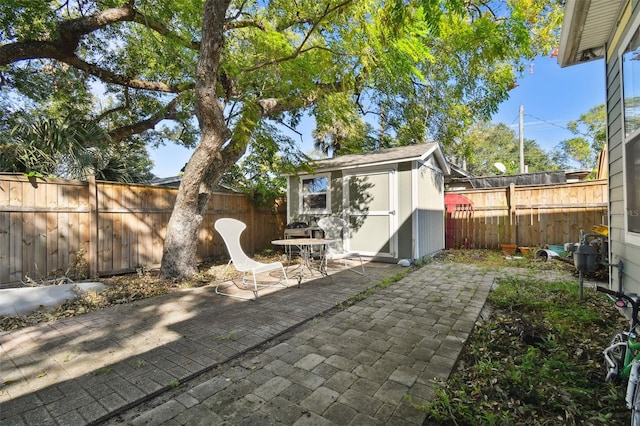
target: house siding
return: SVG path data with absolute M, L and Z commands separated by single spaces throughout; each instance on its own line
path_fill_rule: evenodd
M 621 88 L 622 84 L 618 51 L 620 46 L 609 46 L 614 51 L 606 65 L 607 120 L 609 160 L 609 228 L 611 263 L 616 263 L 621 260 L 624 265 L 623 285 L 625 291 L 636 292 L 640 293 L 640 247 L 625 242 L 625 197 L 623 160 L 622 99 Z M 619 289 L 620 285 L 616 268 L 612 268 L 610 278 L 612 288 Z M 637 2 L 634 6 L 632 22 L 640 11 Z M 627 28 L 625 33 L 636 28 Z

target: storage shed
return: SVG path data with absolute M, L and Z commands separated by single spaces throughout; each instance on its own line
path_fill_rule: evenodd
M 340 216 L 349 223 L 349 235 L 345 237 L 346 249 L 357 252 L 374 260 L 394 262 L 403 259 L 417 260 L 434 254 L 445 248 L 444 223 L 444 177 L 450 173 L 450 169 L 438 143 L 425 143 L 376 151 L 363 154 L 352 154 L 316 161 L 313 174 L 301 173 L 288 176 L 287 195 L 288 202 L 287 223 L 300 222 L 312 224 L 324 216 Z

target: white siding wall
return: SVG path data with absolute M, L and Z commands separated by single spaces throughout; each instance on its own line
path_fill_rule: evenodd
M 417 237 L 418 253 L 418 258 L 432 255 L 445 248 L 444 223 L 444 180 L 443 175 L 432 156 L 425 164 L 416 169 L 417 177 L 418 198 L 417 225 L 418 233 Z

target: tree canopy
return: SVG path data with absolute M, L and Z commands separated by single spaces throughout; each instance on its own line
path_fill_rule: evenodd
M 460 164 L 465 164 L 468 171 L 478 176 L 487 176 L 503 174 L 500 170 L 495 167 L 495 163 L 503 163 L 506 169 L 505 174 L 515 174 L 520 173 L 519 140 L 515 132 L 503 123 L 498 124 L 483 122 L 475 125 L 467 132 L 460 146 L 459 154 L 454 158 Z M 559 169 L 561 165 L 555 161 L 554 157 L 539 146 L 538 142 L 528 139 L 524 139 L 524 160 L 529 172 L 551 171 Z
M 606 112 L 605 105 L 601 104 L 592 108 L 587 112 L 580 115 L 579 119 L 572 121 L 568 123 L 568 129 L 577 136 L 563 141 L 562 141 L 556 149 L 554 153 L 558 161 L 566 167 L 570 167 L 573 163 L 584 169 L 594 169 L 597 165 L 598 156 L 604 147 L 606 142 Z
M 101 180 L 135 183 L 151 181 L 154 177 L 151 171 L 152 164 L 145 146 L 136 137 L 128 141 L 110 142 L 108 134 L 99 126 L 93 122 L 75 118 L 52 115 L 51 117 L 19 117 L 15 120 L 11 119 L 6 122 L 7 126 L 0 130 L 0 171 L 17 172 L 33 176 L 46 176 L 84 180 L 91 176 Z
M 527 60 L 556 46 L 562 6 L 554 0 L 421 0 L 410 2 L 395 0 L 240 0 L 54 0 L 45 2 L 6 0 L 0 4 L 0 80 L 5 104 L 15 111 L 62 109 L 100 125 L 114 144 L 136 136 L 148 144 L 177 143 L 196 148 L 185 171 L 166 236 L 162 269 L 164 276 L 187 276 L 195 272 L 195 249 L 205 201 L 224 173 L 267 133 L 276 142 L 281 140 L 272 130 L 296 127 L 305 113 L 316 118 L 318 136 L 339 129 L 341 140 L 355 141 L 354 133 L 366 131 L 368 127 L 351 123 L 369 115 L 379 128 L 379 140 L 396 145 L 421 142 L 428 138 L 442 142 L 445 152 L 475 119 L 488 118 L 513 87 Z
M 546 51 L 554 44 L 560 14 L 553 1 L 525 0 L 506 2 L 424 0 L 407 4 L 395 1 L 312 1 L 280 0 L 231 2 L 224 16 L 224 48 L 217 76 L 215 96 L 224 102 L 225 121 L 234 129 L 242 130 L 250 109 L 256 118 L 296 127 L 302 114 L 312 114 L 317 124 L 316 134 L 330 138 L 339 128 L 343 139 L 363 138 L 366 126 L 358 123 L 368 114 L 383 130 L 379 134 L 399 145 L 423 140 L 426 134 L 446 145 L 477 118 L 488 118 L 517 79 L 525 59 Z M 8 0 L 0 4 L 0 66 L 3 96 L 11 96 L 10 111 L 37 109 L 42 114 L 57 108 L 90 119 L 107 131 L 114 143 L 137 134 L 148 144 L 178 143 L 192 148 L 196 145 L 200 132 L 194 117 L 195 70 L 202 36 L 202 1 L 177 1 L 90 0 L 35 2 Z

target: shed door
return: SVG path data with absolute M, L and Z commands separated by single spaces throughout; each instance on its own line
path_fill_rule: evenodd
M 344 203 L 350 226 L 350 236 L 347 240 L 347 250 L 356 251 L 365 256 L 385 257 L 396 258 L 398 253 L 396 236 L 397 222 L 397 192 L 396 173 L 395 169 L 379 170 L 346 174 L 344 181 Z

